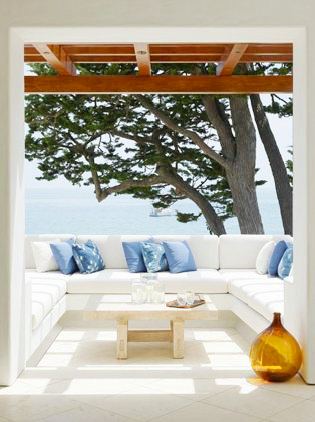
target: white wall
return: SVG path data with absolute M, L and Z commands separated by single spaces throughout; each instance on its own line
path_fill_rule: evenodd
M 286 287 L 287 307 L 286 324 L 297 336 L 303 346 L 305 357 L 303 373 L 308 382 L 315 383 L 315 215 L 315 168 L 313 164 L 315 149 L 315 121 L 312 110 L 315 93 L 315 80 L 311 77 L 315 64 L 315 43 L 314 6 L 311 0 L 290 1 L 286 0 L 271 1 L 235 0 L 216 1 L 202 0 L 89 0 L 56 0 L 49 2 L 38 0 L 12 0 L 1 2 L 0 7 L 0 156 L 0 201 L 1 207 L 0 234 L 0 384 L 10 384 L 23 366 L 22 330 L 23 300 L 22 254 L 23 240 L 23 171 L 22 76 L 22 41 L 97 41 L 101 42 L 120 41 L 195 41 L 288 41 L 292 37 L 296 45 L 295 70 L 295 105 L 294 126 L 295 160 L 294 231 L 296 249 L 295 262 L 295 283 Z M 306 55 L 304 49 L 304 27 L 307 32 L 307 63 L 304 63 Z M 11 47 L 9 50 L 9 33 L 11 28 L 18 28 L 11 32 Z M 181 27 L 175 30 L 169 30 L 165 27 Z

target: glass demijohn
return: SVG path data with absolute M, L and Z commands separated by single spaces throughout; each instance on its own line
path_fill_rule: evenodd
M 265 380 L 275 382 L 281 382 L 286 381 L 293 377 L 298 371 L 302 362 L 302 355 L 300 347 L 296 340 L 283 326 L 281 322 L 281 313 L 274 313 L 274 318 L 272 324 L 261 333 L 253 342 L 250 353 L 250 360 L 253 369 L 258 376 Z

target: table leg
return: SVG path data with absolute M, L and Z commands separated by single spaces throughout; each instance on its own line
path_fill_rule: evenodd
M 171 333 L 170 338 L 170 342 L 173 343 L 174 331 L 173 324 L 173 320 L 170 320 L 170 329 Z
M 173 323 L 173 357 L 176 359 L 180 359 L 184 357 L 184 320 L 174 320 Z
M 127 359 L 128 355 L 127 356 L 128 338 L 128 321 L 126 320 L 117 320 L 117 348 L 116 353 L 117 359 Z

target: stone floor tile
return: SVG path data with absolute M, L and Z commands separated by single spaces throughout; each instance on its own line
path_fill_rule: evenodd
M 309 400 L 305 400 L 292 406 L 271 416 L 268 420 L 274 422 L 313 422 L 315 418 L 315 401 Z
M 173 422 L 177 421 L 184 422 L 189 422 L 193 421 L 200 422 L 208 422 L 212 421 L 219 422 L 256 422 L 261 421 L 261 419 L 253 416 L 238 413 L 206 404 L 202 402 L 194 402 L 194 403 L 186 407 L 173 412 L 166 415 L 160 418 L 153 419 L 152 422 Z
M 244 382 L 244 385 L 230 389 L 218 394 L 208 397 L 204 401 L 210 404 L 237 412 L 243 413 L 266 419 L 275 413 L 285 409 L 303 400 L 303 399 L 290 395 L 264 389 L 250 385 L 246 385 Z

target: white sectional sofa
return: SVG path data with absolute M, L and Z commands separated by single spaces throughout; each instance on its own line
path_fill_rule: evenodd
M 129 273 L 122 248 L 122 241 L 144 241 L 152 236 L 93 235 L 77 236 L 70 234 L 48 235 L 26 236 L 25 245 L 26 283 L 27 299 L 26 332 L 28 357 L 34 352 L 66 311 L 83 310 L 87 303 L 99 303 L 106 294 L 130 294 L 132 280 L 138 278 L 139 274 Z M 257 274 L 256 269 L 256 258 L 263 245 L 273 239 L 293 240 L 285 236 L 257 235 L 224 235 L 220 237 L 209 235 L 198 235 L 166 236 L 153 236 L 156 240 L 186 240 L 192 250 L 198 271 L 173 274 L 166 272 L 157 273 L 157 277 L 165 281 L 166 293 L 175 293 L 185 290 L 192 290 L 198 293 L 204 293 L 217 306 L 218 310 L 228 310 L 233 312 L 254 330 L 259 331 L 266 326 L 272 318 L 274 312 L 284 312 L 284 281 L 278 278 Z M 96 243 L 103 257 L 106 269 L 102 271 L 86 275 L 78 273 L 63 275 L 58 270 L 42 273 L 36 272 L 31 242 L 36 241 L 53 241 L 57 239 L 64 240 L 74 237 L 78 243 L 85 242 L 89 239 Z

